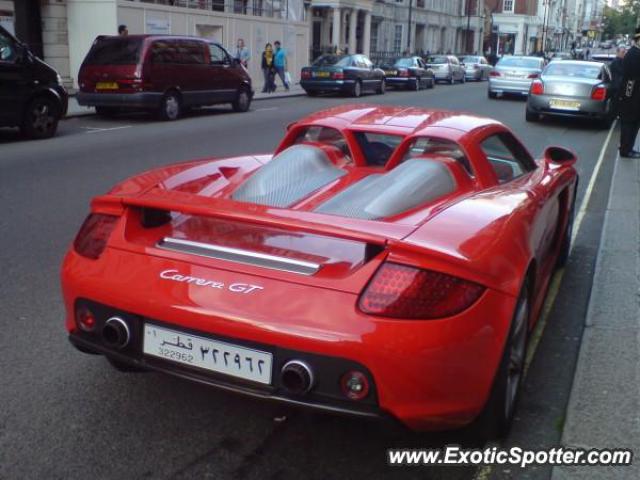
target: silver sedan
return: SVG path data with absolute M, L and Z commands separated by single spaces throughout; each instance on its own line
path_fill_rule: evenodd
M 611 81 L 611 75 L 607 66 L 601 63 L 586 61 L 564 61 L 550 63 L 542 72 L 540 79 L 533 81 L 527 101 L 526 116 L 526 121 L 537 121 L 543 115 L 590 118 L 600 121 L 604 127 L 610 125 L 614 115 L 613 111 L 610 85 Z
M 488 79 L 492 68 L 491 64 L 486 59 L 484 56 L 469 55 L 467 56 L 460 57 L 460 62 L 465 70 L 466 79 L 471 80 L 480 81 Z
M 489 98 L 495 98 L 499 95 L 506 94 L 527 95 L 532 81 L 539 76 L 544 66 L 544 59 L 539 57 L 517 56 L 504 56 L 498 62 L 494 68 L 490 73 L 488 92 Z

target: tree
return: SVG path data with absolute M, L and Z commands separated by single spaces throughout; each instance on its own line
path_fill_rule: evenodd
M 608 38 L 614 38 L 619 35 L 629 35 L 634 33 L 640 15 L 640 0 L 628 0 L 624 6 L 620 9 L 615 9 L 605 6 L 603 14 L 604 30 L 604 35 Z

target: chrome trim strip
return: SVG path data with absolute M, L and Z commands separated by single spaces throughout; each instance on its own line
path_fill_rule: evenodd
M 320 268 L 320 264 L 298 260 L 240 249 L 233 248 L 217 245 L 167 237 L 163 237 L 156 246 L 161 249 L 191 254 L 206 257 L 230 261 L 298 274 L 307 275 L 314 275 Z

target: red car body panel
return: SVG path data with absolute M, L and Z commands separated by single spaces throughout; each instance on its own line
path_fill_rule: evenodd
M 348 165 L 335 156 L 331 158 L 346 174 L 284 209 L 233 200 L 231 195 L 273 157 L 266 155 L 216 160 L 206 159 L 154 170 L 126 180 L 92 202 L 92 212 L 120 216 L 100 257 L 90 260 L 71 248 L 62 267 L 62 286 L 67 313 L 66 327 L 73 339 L 79 335 L 75 308 L 81 298 L 181 329 L 275 348 L 355 361 L 371 375 L 375 390 L 372 406 L 375 415 L 390 415 L 413 429 L 425 430 L 458 427 L 473 421 L 487 401 L 522 285 L 527 278 L 533 283 L 531 327 L 540 313 L 574 200 L 577 177 L 572 161 L 558 162 L 542 158 L 532 171 L 501 185 L 479 145 L 490 134 L 510 131 L 498 122 L 469 115 L 399 107 L 342 106 L 312 115 L 291 126 L 275 154 L 285 151 L 307 126 L 333 127 L 344 135 L 353 161 Z M 367 176 L 392 170 L 400 163 L 413 137 L 434 136 L 457 143 L 469 159 L 475 175 L 471 176 L 452 158 L 438 157 L 455 180 L 455 191 L 396 215 L 376 220 L 341 217 L 314 211 L 316 207 Z M 483 293 L 470 307 L 450 317 L 427 320 L 410 320 L 367 315 L 358 308 L 358 299 L 378 269 L 388 261 L 444 273 L 486 287 Z M 221 259 L 164 250 L 156 243 L 163 237 L 187 238 L 297 259 L 317 261 L 323 267 L 314 275 L 304 275 Z M 369 167 L 355 135 L 360 131 L 406 136 L 383 167 Z M 268 393 L 243 386 L 243 392 L 298 403 L 363 414 L 356 402 L 344 399 L 328 406 L 319 401 L 287 396 L 275 384 Z M 142 208 L 178 212 L 184 222 L 173 221 L 154 228 L 141 227 Z M 178 280 L 184 276 L 217 281 L 227 286 L 246 285 L 261 287 L 249 294 L 233 294 L 227 289 L 208 289 Z M 79 346 L 117 357 L 118 353 L 87 341 Z M 144 355 L 135 361 L 145 366 Z

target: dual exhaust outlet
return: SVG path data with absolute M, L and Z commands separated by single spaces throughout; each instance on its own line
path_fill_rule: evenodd
M 102 337 L 105 344 L 111 348 L 124 349 L 129 343 L 131 339 L 131 333 L 128 324 L 121 318 L 117 316 L 113 316 L 106 321 L 102 329 Z

